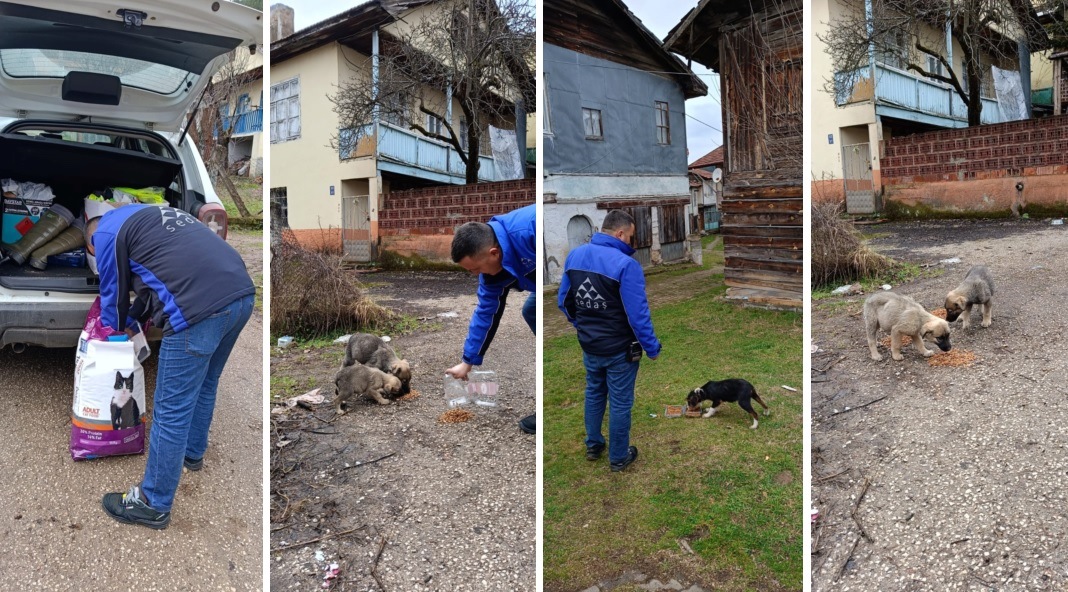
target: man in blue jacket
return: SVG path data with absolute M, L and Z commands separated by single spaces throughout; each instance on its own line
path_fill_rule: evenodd
M 505 308 L 507 296 L 512 289 L 530 292 L 521 312 L 531 331 L 536 333 L 536 298 L 535 294 L 536 274 L 535 238 L 536 234 L 536 205 L 530 205 L 493 218 L 488 223 L 470 222 L 457 227 L 452 245 L 451 259 L 469 271 L 479 275 L 478 304 L 473 314 L 463 350 L 462 362 L 445 371 L 457 379 L 465 379 L 473 366 L 481 364 L 498 327 Z M 526 433 L 535 434 L 535 414 L 520 420 L 519 426 Z
M 634 388 L 642 349 L 653 361 L 659 356 L 661 347 L 653 328 L 645 290 L 645 280 L 641 265 L 631 256 L 635 251 L 629 244 L 635 232 L 633 217 L 621 210 L 611 210 L 605 218 L 600 232 L 593 235 L 590 242 L 575 249 L 566 257 L 557 304 L 577 330 L 586 370 L 585 416 L 587 460 L 598 460 L 605 450 L 602 426 L 606 405 L 609 410 L 609 433 L 608 446 L 610 466 L 613 472 L 622 471 L 637 459 L 638 449 L 629 444 Z
M 255 287 L 239 254 L 218 235 L 188 213 L 173 208 L 148 205 L 126 205 L 88 221 L 85 231 L 87 248 L 100 278 L 101 320 L 110 327 L 131 333 L 136 330 L 135 321 L 151 320 L 164 331 L 159 356 L 148 455 L 143 481 L 125 493 L 107 493 L 102 499 L 104 510 L 117 521 L 161 529 L 167 526 L 183 466 L 192 471 L 202 469 L 220 375 L 240 332 L 252 314 Z M 137 296 L 131 304 L 130 292 Z

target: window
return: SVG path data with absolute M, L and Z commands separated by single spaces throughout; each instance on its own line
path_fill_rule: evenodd
M 468 149 L 468 127 L 466 119 L 461 118 L 459 124 L 459 141 L 462 148 L 465 153 Z
M 900 69 L 906 69 L 910 53 L 909 49 L 911 36 L 903 30 L 896 29 L 883 33 L 875 43 L 876 61 L 888 66 Z
M 277 84 L 270 87 L 271 102 L 270 127 L 271 143 L 276 143 L 299 139 L 301 134 L 300 111 L 300 90 L 298 77 Z
M 275 209 L 276 216 L 271 217 L 272 231 L 276 228 L 280 229 L 288 227 L 288 210 L 287 187 L 270 188 L 270 199 L 275 205 Z
M 585 135 L 587 139 L 603 139 L 603 131 L 601 117 L 601 111 L 596 109 L 582 108 Z
M 442 120 L 437 116 L 426 114 L 426 129 L 429 134 L 434 135 L 442 135 L 443 125 Z
M 656 117 L 656 121 L 657 143 L 663 145 L 671 144 L 670 135 L 669 107 L 667 102 L 655 101 Z
M 939 59 L 933 56 L 928 55 L 926 58 L 926 68 L 929 73 L 940 76 L 944 75 L 943 65 Z
M 384 103 L 382 120 L 398 127 L 407 128 L 410 115 L 410 100 L 408 94 L 403 92 L 399 92 L 386 97 Z
M 238 97 L 235 111 L 235 115 L 240 115 L 248 112 L 250 108 L 250 97 L 248 93 L 244 93 Z

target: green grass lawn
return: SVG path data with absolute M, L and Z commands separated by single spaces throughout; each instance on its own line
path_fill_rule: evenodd
M 545 439 L 544 497 L 545 503 L 545 581 L 547 590 L 579 590 L 636 569 L 652 577 L 687 579 L 726 590 L 800 590 L 802 586 L 802 437 L 802 396 L 779 388 L 784 384 L 800 389 L 802 377 L 802 317 L 798 314 L 746 309 L 724 302 L 722 275 L 711 275 L 706 288 L 688 300 L 660 307 L 652 301 L 654 325 L 664 349 L 656 361 L 643 360 L 637 381 L 631 440 L 640 450 L 639 460 L 623 473 L 611 474 L 606 460 L 586 462 L 583 424 L 584 374 L 581 351 L 573 335 L 547 340 L 544 347 Z M 761 417 L 759 430 L 749 430 L 750 418 L 735 404 L 725 404 L 712 419 L 663 419 L 664 404 L 684 404 L 687 392 L 709 380 L 733 377 L 748 379 L 772 409 L 771 417 Z M 650 276 L 649 289 L 656 290 L 658 282 L 680 281 L 677 273 Z M 685 539 L 698 558 L 681 551 L 678 539 Z M 706 251 L 705 269 L 717 258 Z
M 263 217 L 264 208 L 263 189 L 262 184 L 258 183 L 253 179 L 237 176 L 231 176 L 231 180 L 240 194 L 245 205 L 253 217 Z M 241 216 L 235 204 L 224 186 L 220 183 L 216 188 L 216 192 L 225 208 L 229 217 L 233 218 Z

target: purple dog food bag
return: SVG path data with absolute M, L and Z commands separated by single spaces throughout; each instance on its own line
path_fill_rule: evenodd
M 144 373 L 138 355 L 148 349 L 141 332 L 134 341 L 127 340 L 125 333 L 116 331 L 104 325 L 100 319 L 100 301 L 98 297 L 90 310 L 80 338 L 76 357 L 70 450 L 74 460 L 84 460 L 107 456 L 143 453 L 145 448 L 145 422 L 146 416 Z

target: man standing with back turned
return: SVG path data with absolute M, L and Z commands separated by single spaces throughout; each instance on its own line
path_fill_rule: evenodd
M 589 243 L 573 250 L 566 258 L 557 304 L 577 330 L 586 370 L 585 416 L 587 460 L 598 460 L 606 448 L 602 427 L 606 405 L 609 411 L 609 433 L 608 446 L 610 466 L 613 472 L 622 471 L 638 458 L 638 449 L 629 444 L 634 388 L 642 350 L 654 361 L 662 349 L 653 329 L 645 289 L 645 280 L 641 265 L 631 256 L 636 251 L 629 245 L 636 229 L 633 218 L 623 210 L 611 210 L 605 218 L 600 232 L 594 234 Z
M 473 365 L 480 365 L 496 332 L 505 308 L 506 298 L 512 289 L 531 292 L 522 308 L 522 315 L 532 332 L 536 332 L 536 299 L 535 295 L 536 271 L 535 259 L 536 205 L 530 205 L 490 219 L 488 223 L 470 222 L 457 227 L 452 244 L 451 258 L 468 272 L 479 274 L 478 303 L 472 317 L 463 350 L 462 362 L 445 371 L 456 379 L 466 379 Z M 528 434 L 535 434 L 535 414 L 521 419 L 518 427 Z

